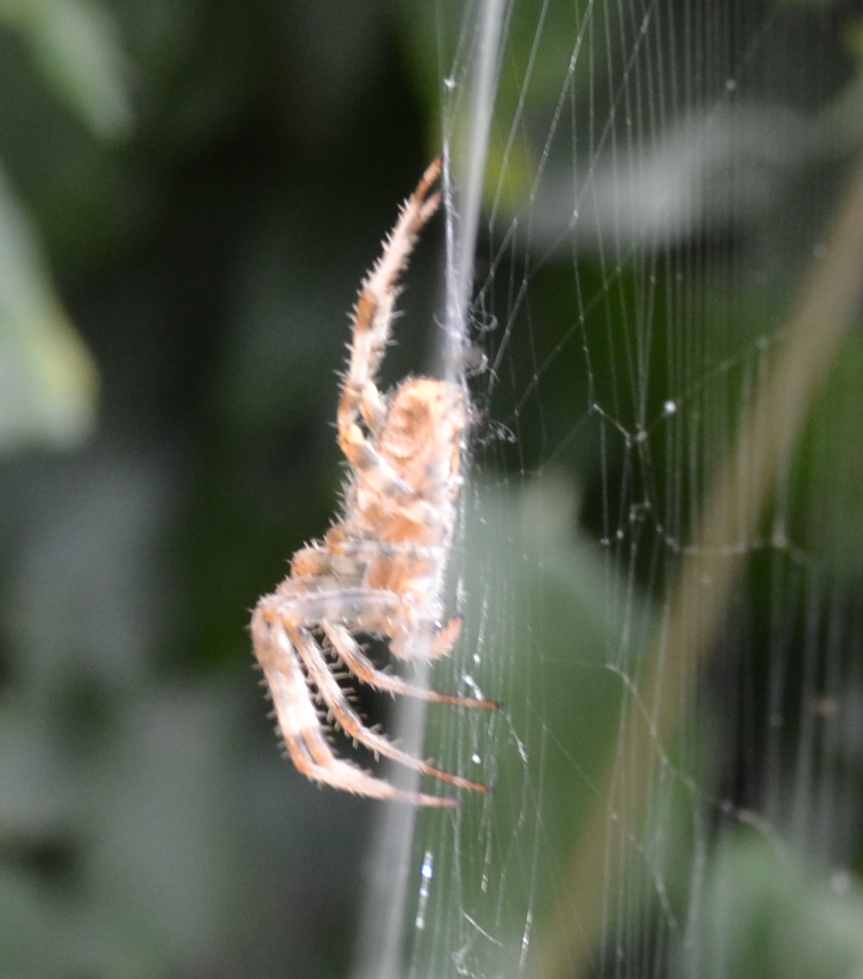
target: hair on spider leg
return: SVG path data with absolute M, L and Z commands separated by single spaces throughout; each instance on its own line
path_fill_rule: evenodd
M 335 739 L 340 737 L 349 740 L 353 740 L 342 726 L 334 711 L 329 706 L 325 705 L 318 709 L 318 719 L 319 723 L 323 729 L 329 732 L 331 737 Z M 368 716 L 362 711 L 354 709 L 352 704 L 353 712 L 366 728 L 367 726 Z

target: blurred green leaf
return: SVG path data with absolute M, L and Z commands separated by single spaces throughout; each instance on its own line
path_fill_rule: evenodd
M 113 19 L 104 9 L 89 0 L 0 0 L 0 22 L 18 31 L 29 45 L 35 62 L 54 91 L 98 136 L 120 137 L 130 130 L 132 116 L 127 84 L 127 70 Z
M 777 850 L 769 841 L 739 834 L 725 839 L 717 852 L 708 892 L 705 915 L 708 923 L 700 942 L 692 948 L 677 974 L 730 979 L 830 979 L 863 975 L 863 897 L 847 874 L 837 873 L 828 881 L 816 879 L 794 860 L 791 850 Z
M 8 185 L 0 172 L 0 452 L 31 441 L 52 443 L 61 447 L 76 444 L 91 430 L 94 418 L 97 381 L 95 368 L 85 348 L 61 308 L 50 281 L 39 246 L 28 218 L 10 192 Z

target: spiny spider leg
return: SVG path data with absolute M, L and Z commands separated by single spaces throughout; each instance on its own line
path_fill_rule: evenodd
M 380 431 L 386 416 L 386 402 L 376 385 L 376 377 L 389 337 L 399 277 L 405 269 L 421 229 L 436 211 L 440 201 L 440 194 L 427 195 L 441 173 L 441 162 L 439 158 L 429 165 L 414 192 L 404 203 L 395 226 L 385 243 L 384 251 L 364 281 L 353 311 L 353 337 L 348 368 L 344 378 L 337 416 L 339 445 L 350 463 L 359 473 L 374 481 L 381 489 L 410 496 L 411 490 L 369 442 L 357 422 L 360 416 L 373 434 Z
M 459 788 L 483 792 L 488 791 L 486 786 L 439 769 L 401 750 L 385 737 L 368 730 L 349 705 L 341 688 L 328 669 L 326 661 L 316 642 L 306 630 L 285 625 L 285 630 L 292 645 L 298 652 L 308 671 L 309 678 L 318 690 L 324 702 L 331 711 L 335 721 L 347 735 L 377 754 L 392 759 L 409 768 Z
M 451 652 L 461 633 L 462 617 L 455 617 L 439 630 L 433 622 L 418 623 L 412 630 L 391 631 L 390 653 L 398 658 L 410 660 L 433 660 L 447 656 Z
M 351 793 L 384 800 L 400 801 L 413 805 L 442 808 L 458 807 L 457 799 L 401 790 L 349 763 L 335 757 L 326 742 L 295 651 L 285 631 L 278 627 L 274 629 L 267 617 L 257 610 L 252 620 L 252 632 L 256 653 L 271 692 L 280 732 L 292 762 L 300 773 L 312 780 Z
M 363 683 L 374 688 L 391 694 L 408 696 L 425 701 L 478 709 L 495 710 L 500 706 L 496 701 L 446 694 L 413 685 L 398 677 L 379 671 L 363 653 L 348 629 L 342 626 L 324 622 L 323 629 L 344 666 Z
M 340 587 L 350 587 L 353 582 L 360 582 L 365 569 L 371 561 L 378 559 L 406 558 L 415 561 L 431 560 L 439 561 L 444 554 L 444 548 L 440 545 L 419 545 L 412 543 L 387 542 L 366 538 L 352 538 L 340 536 L 330 541 L 329 534 L 324 546 L 320 543 L 311 544 L 297 551 L 291 561 L 292 578 L 315 579 L 314 585 L 316 589 L 327 587 L 335 590 Z
M 310 589 L 299 586 L 295 579 L 287 579 L 275 593 L 261 599 L 257 607 L 269 622 L 280 620 L 289 624 L 310 627 L 321 624 L 324 620 L 334 622 L 351 622 L 359 631 L 386 632 L 386 621 L 398 613 L 402 604 L 398 595 L 391 591 L 362 587 L 326 587 L 336 584 L 332 579 L 320 579 L 325 583 L 325 587 Z
M 280 619 L 288 625 L 309 627 L 332 623 L 349 623 L 354 630 L 386 635 L 392 638 L 390 649 L 396 657 L 408 659 L 435 659 L 449 655 L 461 632 L 461 617 L 452 618 L 440 631 L 431 623 L 425 623 L 411 631 L 395 631 L 390 623 L 403 611 L 400 596 L 393 591 L 363 587 L 334 587 L 338 583 L 332 578 L 317 578 L 315 590 L 299 587 L 295 579 L 287 579 L 276 593 L 262 598 L 257 606 L 269 621 Z M 416 653 L 425 646 L 424 654 Z

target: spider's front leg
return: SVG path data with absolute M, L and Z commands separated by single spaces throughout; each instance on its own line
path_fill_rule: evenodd
M 357 471 L 371 475 L 382 488 L 409 495 L 410 489 L 378 454 L 364 434 L 359 422 L 360 417 L 373 436 L 379 432 L 386 418 L 386 402 L 376 386 L 376 377 L 389 338 L 399 279 L 406 267 L 420 231 L 435 212 L 440 202 L 440 194 L 429 194 L 441 171 L 441 162 L 438 158 L 429 165 L 412 195 L 405 201 L 393 230 L 385 242 L 382 254 L 364 281 L 352 314 L 353 330 L 348 367 L 343 383 L 337 417 L 339 445 L 350 463 Z

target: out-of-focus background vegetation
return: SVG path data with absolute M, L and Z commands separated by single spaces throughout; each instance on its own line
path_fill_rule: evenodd
M 0 894 L 0 979 L 346 976 L 358 912 L 370 874 L 365 851 L 379 807 L 314 789 L 280 760 L 250 664 L 248 610 L 285 572 L 289 553 L 325 528 L 336 502 L 341 468 L 332 426 L 349 306 L 400 201 L 441 143 L 443 76 L 462 17 L 458 4 L 170 0 L 5 0 L 0 3 Z M 509 704 L 495 755 L 498 809 L 484 810 L 493 866 L 524 826 L 523 786 L 541 781 L 544 842 L 529 908 L 549 920 L 571 897 L 557 875 L 608 756 L 617 704 L 639 672 L 638 657 L 609 670 L 622 619 L 645 649 L 712 469 L 759 379 L 761 341 L 773 343 L 861 133 L 860 24 L 847 4 L 737 4 L 727 23 L 689 3 L 670 4 L 659 69 L 669 119 L 646 123 L 638 168 L 617 173 L 595 120 L 624 131 L 620 78 L 647 93 L 653 67 L 589 36 L 568 86 L 584 112 L 585 144 L 544 147 L 582 14 L 577 5 L 523 1 L 514 6 L 490 141 L 488 195 L 501 231 L 525 207 L 530 235 L 500 254 L 481 241 L 474 327 L 492 360 L 510 313 L 499 376 L 478 380 L 477 484 L 497 473 L 495 490 L 470 497 L 484 530 L 467 536 L 467 579 L 482 580 L 498 614 L 494 695 Z M 692 893 L 703 896 L 696 952 L 663 946 L 635 975 L 790 975 L 850 975 L 863 961 L 858 932 L 860 736 L 852 718 L 861 682 L 849 652 L 859 638 L 859 452 L 860 336 L 849 343 L 785 481 L 780 508 L 797 551 L 750 546 L 751 567 L 722 646 L 728 669 L 704 676 L 705 700 L 680 754 L 701 780 L 683 810 L 668 802 L 674 840 L 642 837 L 682 922 Z M 384 375 L 389 382 L 433 359 L 441 222 L 420 246 Z M 675 921 L 649 885 L 629 884 L 636 943 L 654 953 L 653 920 Z M 682 394 L 677 417 L 647 433 L 648 455 L 620 436 Z M 558 203 L 588 166 L 596 187 L 577 226 Z M 652 348 L 631 375 L 627 366 L 635 308 L 650 322 Z M 836 889 L 823 888 L 801 856 L 842 865 Z M 498 924 L 520 940 L 525 914 L 503 896 Z M 451 948 L 436 938 L 437 973 L 451 975 Z M 478 874 L 446 905 L 472 907 Z M 477 642 L 479 609 L 467 606 L 466 645 Z M 711 865 L 696 881 L 690 833 Z M 730 80 L 760 108 L 737 113 Z M 789 935 L 833 954 L 806 960 Z M 715 851 L 704 843 L 710 822 L 728 831 Z M 794 845 L 777 865 L 771 841 L 786 834 Z M 638 191 L 623 215 L 615 207 L 622 186 Z M 690 112 L 724 91 L 722 112 Z M 771 828 L 751 840 L 750 808 Z M 659 533 L 643 502 L 664 505 Z M 530 298 L 513 306 L 523 271 Z M 586 341 L 569 343 L 579 314 Z M 365 698 L 376 719 L 387 706 Z
M 0 977 L 272 976 L 342 974 L 349 956 L 353 907 L 363 885 L 363 854 L 373 807 L 320 793 L 281 762 L 251 664 L 247 610 L 284 575 L 290 552 L 327 526 L 341 476 L 333 432 L 336 379 L 348 333 L 347 311 L 400 201 L 433 151 L 431 108 L 421 100 L 398 16 L 387 4 L 150 2 L 24 1 L 0 5 L 0 501 Z M 418 367 L 434 340 L 425 314 L 435 283 L 434 234 L 413 276 L 391 374 Z

